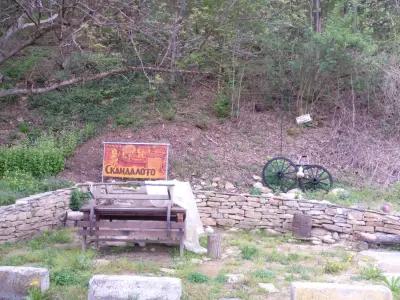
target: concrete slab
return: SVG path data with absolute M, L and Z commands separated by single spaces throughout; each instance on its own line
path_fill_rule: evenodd
M 293 282 L 291 286 L 291 300 L 309 300 L 313 299 L 318 300 L 385 300 L 391 300 L 393 299 L 391 291 L 387 287 L 380 285 L 368 285 L 346 284 L 330 283 L 308 282 Z

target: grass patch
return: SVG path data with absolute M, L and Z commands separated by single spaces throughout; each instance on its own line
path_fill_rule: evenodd
M 252 277 L 263 282 L 272 282 L 275 277 L 276 277 L 275 273 L 269 270 L 263 270 L 259 269 L 261 270 L 257 270 L 251 273 Z
M 384 279 L 383 273 L 382 270 L 377 267 L 370 265 L 372 266 L 365 267 L 361 270 L 359 278 L 362 279 L 372 281 L 379 281 Z
M 190 273 L 187 277 L 187 280 L 192 283 L 205 283 L 209 281 L 209 277 L 199 272 L 192 272 L 194 273 Z
M 348 266 L 345 262 L 337 261 L 327 261 L 324 265 L 323 269 L 324 273 L 329 274 L 337 274 L 342 272 L 348 268 Z
M 350 206 L 356 204 L 360 204 L 366 208 L 375 209 L 379 209 L 382 204 L 386 202 L 391 203 L 394 209 L 400 209 L 400 204 L 398 200 L 400 197 L 400 184 L 398 183 L 393 185 L 388 188 L 370 187 L 353 187 L 345 185 L 340 185 L 336 186 L 342 188 L 347 192 L 343 193 L 339 193 L 335 195 L 332 193 L 326 193 L 321 191 L 311 192 L 306 192 L 306 198 L 311 199 L 324 199 L 329 201 L 335 203 L 346 206 Z
M 259 252 L 259 251 L 255 246 L 251 245 L 245 245 L 240 248 L 242 258 L 246 260 L 251 260 L 258 256 Z

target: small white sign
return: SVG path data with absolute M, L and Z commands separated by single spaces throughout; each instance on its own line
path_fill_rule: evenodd
M 296 121 L 298 125 L 308 123 L 312 121 L 312 119 L 310 115 L 311 114 L 304 114 L 306 115 L 301 115 L 303 116 L 296 117 Z

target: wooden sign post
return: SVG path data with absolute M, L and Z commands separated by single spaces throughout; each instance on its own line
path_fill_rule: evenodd
M 103 166 L 102 171 L 102 181 L 106 178 L 140 179 L 155 180 L 163 180 L 167 179 L 168 167 L 168 156 L 169 144 L 151 143 L 122 143 L 104 142 Z

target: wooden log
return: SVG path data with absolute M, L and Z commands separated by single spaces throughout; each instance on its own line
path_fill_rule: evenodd
M 207 255 L 212 258 L 214 259 L 218 259 L 221 257 L 222 251 L 222 238 L 221 234 L 217 233 L 213 233 L 208 235 L 207 250 Z
M 367 233 L 359 232 L 358 234 L 357 232 L 357 237 L 359 240 L 374 244 L 380 244 L 391 245 L 400 244 L 400 235 L 391 234 L 379 233 L 371 234 L 373 233 Z

